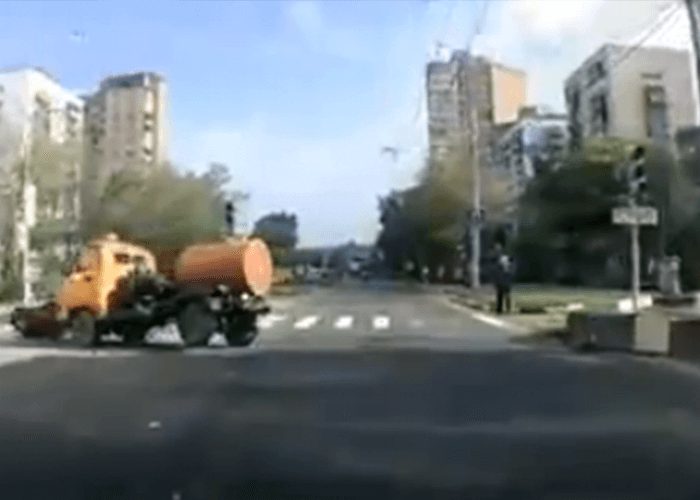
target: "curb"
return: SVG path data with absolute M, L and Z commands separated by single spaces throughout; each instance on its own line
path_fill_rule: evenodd
M 468 312 L 471 317 L 476 320 L 494 327 L 501 328 L 519 336 L 527 336 L 536 335 L 539 331 L 529 329 L 516 323 L 508 321 L 473 307 L 458 300 L 454 297 L 449 297 L 447 302 L 455 307 L 459 307 L 463 311 Z

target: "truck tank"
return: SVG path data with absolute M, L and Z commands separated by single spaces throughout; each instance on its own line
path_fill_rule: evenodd
M 265 296 L 272 285 L 273 265 L 270 252 L 266 244 L 261 239 L 229 239 L 224 241 L 204 244 L 197 244 L 186 247 L 175 261 L 172 274 L 176 282 L 183 285 L 197 287 L 213 287 L 217 285 L 226 285 L 235 293 L 247 293 L 257 296 Z

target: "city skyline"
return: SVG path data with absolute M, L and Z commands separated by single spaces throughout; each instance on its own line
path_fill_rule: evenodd
M 152 70 L 164 75 L 170 85 L 172 112 L 171 156 L 176 164 L 201 171 L 209 160 L 223 162 L 231 167 L 235 187 L 251 192 L 250 218 L 283 208 L 299 215 L 302 244 L 319 244 L 350 240 L 371 241 L 377 228 L 376 195 L 412 183 L 427 145 L 425 127 L 424 64 L 434 57 L 437 42 L 455 48 L 463 47 L 482 9 L 480 2 L 450 3 L 426 2 L 358 5 L 294 2 L 274 4 L 205 4 L 194 11 L 190 8 L 175 9 L 168 18 L 160 15 L 162 5 L 149 5 L 137 18 L 112 6 L 8 4 L 9 25 L 0 47 L 1 66 L 23 64 L 44 67 L 68 88 L 91 92 L 102 79 L 113 74 Z M 552 4 L 529 2 L 492 2 L 474 48 L 499 62 L 524 69 L 528 73 L 530 101 L 563 109 L 562 79 L 603 41 L 632 41 L 669 2 L 647 2 L 643 9 L 626 5 L 622 21 L 618 6 L 591 1 L 566 9 Z M 394 163 L 379 152 L 386 145 L 403 151 Z M 677 44 L 682 30 L 669 29 L 675 40 L 647 40 L 651 43 Z M 566 36 L 588 29 L 590 34 L 585 41 Z M 514 14 L 532 21 L 513 27 Z

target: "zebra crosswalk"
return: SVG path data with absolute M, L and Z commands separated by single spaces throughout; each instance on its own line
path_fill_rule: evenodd
M 392 318 L 385 314 L 354 315 L 345 313 L 336 315 L 310 314 L 272 314 L 262 317 L 258 321 L 258 328 L 263 331 L 270 330 L 287 330 L 308 331 L 317 329 L 345 331 L 357 330 L 387 331 L 392 329 Z M 407 324 L 414 328 L 418 325 L 423 326 L 423 321 L 415 321 Z

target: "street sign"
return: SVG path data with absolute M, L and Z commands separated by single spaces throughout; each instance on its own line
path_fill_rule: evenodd
M 612 209 L 612 215 L 613 223 L 617 225 L 639 225 L 654 226 L 658 224 L 658 211 L 655 207 L 641 206 L 636 206 L 632 207 L 617 207 Z
M 36 225 L 36 211 L 37 191 L 36 186 L 32 183 L 26 183 L 23 193 L 23 200 L 25 215 L 25 222 L 30 229 Z

